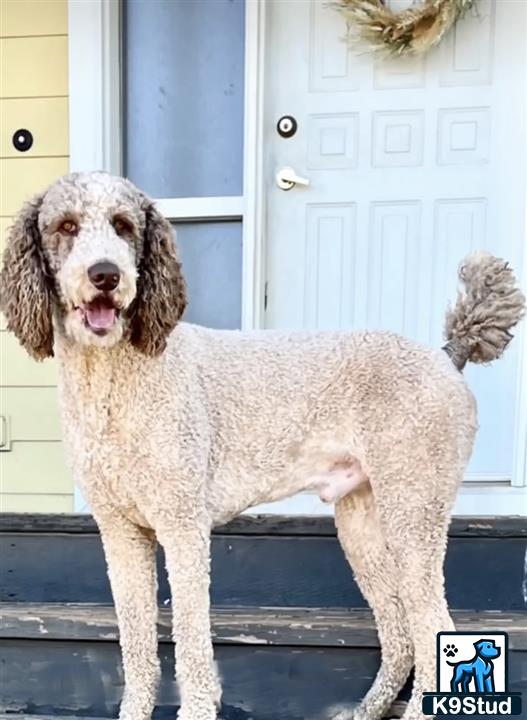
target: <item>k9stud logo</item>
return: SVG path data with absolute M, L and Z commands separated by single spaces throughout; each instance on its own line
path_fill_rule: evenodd
M 427 715 L 448 716 L 472 716 L 507 717 L 521 714 L 521 693 L 508 693 L 508 635 L 503 632 L 476 633 L 440 632 L 437 637 L 436 666 L 436 692 L 425 692 L 423 699 L 423 713 Z

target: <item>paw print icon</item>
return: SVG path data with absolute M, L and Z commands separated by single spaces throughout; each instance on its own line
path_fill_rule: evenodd
M 447 644 L 443 649 L 444 654 L 445 653 L 446 657 L 450 657 L 451 658 L 455 657 L 458 651 L 458 648 L 453 644 Z

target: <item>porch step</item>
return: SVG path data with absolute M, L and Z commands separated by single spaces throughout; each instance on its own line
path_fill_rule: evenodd
M 97 717 L 66 715 L 51 715 L 16 713 L 0 713 L 0 720 L 108 720 L 105 718 Z M 392 705 L 389 713 L 385 716 L 385 720 L 389 720 L 401 718 L 406 707 L 407 703 L 398 701 Z M 176 720 L 176 715 L 171 709 L 165 712 L 161 709 L 157 709 L 153 716 L 154 720 L 161 720 L 165 718 L 168 720 Z M 352 708 L 359 703 L 350 703 L 347 707 Z M 220 720 L 227 720 L 226 716 L 222 714 Z M 244 719 L 240 714 L 235 720 Z M 473 720 L 479 720 L 477 717 Z
M 100 717 L 79 716 L 69 715 L 51 715 L 16 713 L 0 713 L 0 720 L 106 720 L 106 718 Z M 396 718 L 397 719 L 402 716 L 407 703 L 403 701 L 396 701 L 392 706 L 389 712 L 385 717 L 385 720 Z M 154 720 L 160 720 L 165 717 L 169 720 L 176 720 L 175 714 L 172 710 L 164 711 L 158 708 L 154 713 Z M 359 703 L 350 703 L 347 707 L 352 708 Z M 227 720 L 224 714 L 220 720 Z M 238 716 L 237 720 L 243 716 Z
M 212 627 L 216 654 L 224 686 L 222 720 L 310 720 L 327 717 L 329 709 L 337 705 L 356 703 L 362 698 L 373 679 L 379 663 L 378 641 L 371 613 L 362 609 L 355 610 L 302 608 L 213 608 Z M 0 694 L 0 712 L 34 714 L 107 718 L 115 716 L 122 693 L 123 679 L 114 608 L 107 606 L 58 604 L 6 603 L 0 605 L 0 661 L 3 672 Z M 510 640 L 510 690 L 524 689 L 527 676 L 527 617 L 526 613 L 457 611 L 453 613 L 457 628 L 469 630 L 507 630 Z M 170 608 L 161 608 L 159 614 L 159 631 L 162 677 L 156 715 L 162 717 L 172 716 L 178 704 L 177 690 L 173 678 L 173 649 L 170 637 Z M 401 703 L 408 699 L 408 685 L 399 696 Z
M 365 602 L 355 583 L 336 537 L 335 526 L 331 517 L 244 516 L 214 531 L 212 545 L 212 602 L 214 606 L 349 607 L 365 607 Z M 91 517 L 84 515 L 6 515 L 0 521 L 0 576 L 3 580 L 0 601 L 52 603 L 112 603 L 99 533 Z M 519 611 L 525 609 L 522 585 L 527 544 L 527 521 L 523 518 L 454 518 L 451 524 L 445 572 L 449 606 L 459 609 Z M 158 555 L 159 592 L 158 599 L 161 606 L 170 596 L 162 552 Z
M 0 720 L 107 720 L 106 718 L 98 717 L 67 715 L 52 715 L 17 713 L 0 713 Z M 407 705 L 406 701 L 396 701 L 385 716 L 385 720 L 392 720 L 401 718 Z M 175 712 L 170 709 L 165 711 L 161 708 L 157 708 L 153 716 L 154 720 L 176 720 Z M 236 720 L 245 720 L 247 715 L 243 716 L 238 714 L 236 717 L 230 716 Z M 349 703 L 346 707 L 351 709 L 359 703 Z M 229 720 L 223 713 L 220 720 Z M 254 720 L 252 717 L 248 720 Z M 480 720 L 476 718 L 473 720 Z
M 257 607 L 251 608 L 216 608 L 211 611 L 212 632 L 215 643 L 229 645 L 252 645 L 350 647 L 379 648 L 378 639 L 371 611 L 366 609 L 274 608 Z M 38 638 L 61 641 L 74 640 L 110 642 L 118 642 L 118 629 L 114 606 L 77 604 L 0 603 L 0 639 L 27 639 Z M 452 615 L 457 629 L 466 631 L 499 630 L 509 633 L 509 649 L 527 652 L 527 612 L 478 611 L 454 610 Z M 159 607 L 158 634 L 159 642 L 171 642 L 171 609 Z

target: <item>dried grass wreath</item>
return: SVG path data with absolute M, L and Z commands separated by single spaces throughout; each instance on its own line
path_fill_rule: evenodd
M 359 39 L 366 44 L 369 50 L 391 55 L 408 55 L 425 53 L 439 43 L 443 37 L 461 17 L 475 5 L 476 0 L 424 0 L 419 6 L 396 12 L 392 11 L 383 0 L 337 0 L 333 3 L 349 23 L 350 35 L 355 31 Z

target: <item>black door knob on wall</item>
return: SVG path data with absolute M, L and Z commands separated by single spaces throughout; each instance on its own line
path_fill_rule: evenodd
M 21 152 L 26 152 L 32 147 L 33 143 L 33 135 L 29 130 L 25 129 L 19 129 L 13 134 L 12 138 L 12 142 L 15 149 Z

